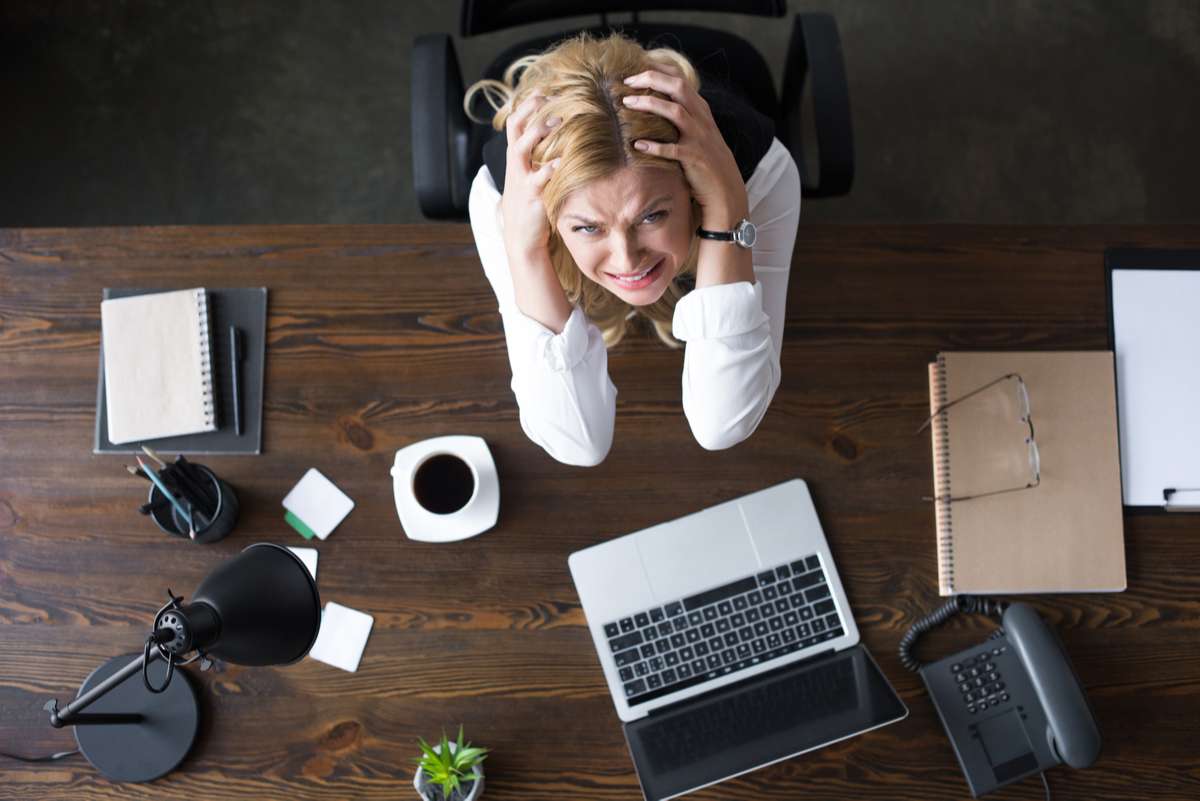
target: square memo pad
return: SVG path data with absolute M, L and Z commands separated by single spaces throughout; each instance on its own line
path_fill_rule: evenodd
M 289 550 L 295 554 L 305 565 L 315 581 L 316 575 L 318 560 L 318 552 L 315 548 L 287 546 Z
M 373 617 L 367 614 L 332 602 L 327 602 L 322 615 L 321 625 L 317 639 L 309 653 L 312 658 L 351 672 L 356 671 L 373 625 Z
M 354 507 L 354 502 L 315 468 L 310 468 L 284 499 L 282 504 L 288 513 L 284 519 L 308 540 L 315 536 L 324 541 Z

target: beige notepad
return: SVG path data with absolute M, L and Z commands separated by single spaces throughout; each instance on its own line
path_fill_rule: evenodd
M 939 413 L 932 423 L 939 590 L 941 595 L 1108 591 L 1124 591 L 1126 583 L 1113 358 L 1112 352 L 941 353 L 929 369 L 931 412 L 1007 373 L 1019 373 L 1026 384 L 1040 462 L 1040 484 L 1034 488 L 962 500 L 948 500 L 1027 484 L 1032 474 L 1015 379 L 1004 381 Z
M 104 300 L 101 305 L 103 355 L 109 441 L 119 444 L 216 430 L 214 407 L 207 292 L 199 288 Z

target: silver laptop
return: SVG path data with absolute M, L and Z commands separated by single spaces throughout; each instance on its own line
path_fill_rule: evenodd
M 622 721 L 645 797 L 660 801 L 904 718 L 907 710 L 858 639 L 860 635 L 805 483 L 794 480 L 570 554 L 569 564 L 616 709 Z

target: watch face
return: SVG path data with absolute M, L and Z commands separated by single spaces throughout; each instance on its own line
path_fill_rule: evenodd
M 734 238 L 736 243 L 743 248 L 751 248 L 755 243 L 757 234 L 755 225 L 748 220 L 742 220 L 734 230 Z

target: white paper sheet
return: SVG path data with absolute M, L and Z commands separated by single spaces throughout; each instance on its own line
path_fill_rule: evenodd
M 312 658 L 351 672 L 356 671 L 373 625 L 373 617 L 367 614 L 332 602 L 327 602 L 323 611 L 321 625 L 317 639 L 309 653 Z
M 315 548 L 286 546 L 291 551 L 298 556 L 308 569 L 314 580 L 316 579 L 316 575 L 318 560 L 318 552 Z
M 109 442 L 119 444 L 216 430 L 213 407 L 207 296 L 203 287 L 106 300 L 101 303 L 103 355 Z
M 1113 312 L 1123 490 L 1123 503 L 1135 506 L 1162 506 L 1164 488 L 1200 487 L 1200 270 L 1168 270 L 1116 269 L 1112 271 Z M 1178 506 L 1200 504 L 1200 492 L 1180 492 L 1171 502 Z

